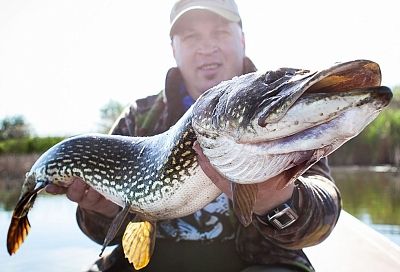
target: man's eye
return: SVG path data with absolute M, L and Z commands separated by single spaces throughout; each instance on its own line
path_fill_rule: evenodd
M 230 34 L 229 31 L 225 30 L 217 30 L 216 33 L 218 36 L 226 36 Z
M 183 40 L 186 41 L 194 40 L 196 39 L 196 35 L 194 34 L 187 34 L 183 36 Z

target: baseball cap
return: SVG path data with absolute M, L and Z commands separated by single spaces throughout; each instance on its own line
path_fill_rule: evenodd
M 170 36 L 172 36 L 172 31 L 175 24 L 186 12 L 193 10 L 207 10 L 221 16 L 226 19 L 233 22 L 241 23 L 241 18 L 239 14 L 238 8 L 234 0 L 178 0 L 174 5 L 171 11 L 170 16 Z

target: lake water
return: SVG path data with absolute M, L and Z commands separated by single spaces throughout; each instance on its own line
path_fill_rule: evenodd
M 333 168 L 332 174 L 342 194 L 343 202 L 343 208 L 350 213 L 376 230 L 380 232 L 400 246 L 400 173 L 389 168 L 381 167 L 376 167 L 368 169 L 364 168 L 359 169 L 339 168 Z
M 10 257 L 6 250 L 6 238 L 8 226 L 11 218 L 11 212 L 0 209 L 0 271 L 81 271 L 95 261 L 100 252 L 101 246 L 94 243 L 81 233 L 75 221 L 75 213 L 76 205 L 62 196 L 50 196 L 42 195 L 36 200 L 35 205 L 29 215 L 32 228 L 26 240 L 16 254 Z M 344 208 L 346 210 L 386 236 L 400 246 L 400 175 L 385 169 L 378 171 L 333 168 L 333 175 L 342 193 Z

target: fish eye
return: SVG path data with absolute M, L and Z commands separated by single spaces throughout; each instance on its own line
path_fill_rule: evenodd
M 298 69 L 290 68 L 281 68 L 275 71 L 268 71 L 265 75 L 265 83 L 268 85 L 272 84 L 278 81 L 287 80 L 294 76 L 299 71 Z
M 271 84 L 277 80 L 282 76 L 282 72 L 281 74 L 279 70 L 277 71 L 268 71 L 265 75 L 265 83 L 269 85 L 270 84 Z

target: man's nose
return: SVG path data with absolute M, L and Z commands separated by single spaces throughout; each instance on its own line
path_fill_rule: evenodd
M 218 49 L 218 45 L 216 41 L 212 39 L 205 39 L 201 41 L 199 41 L 198 46 L 198 53 L 202 54 L 207 55 L 215 53 Z

